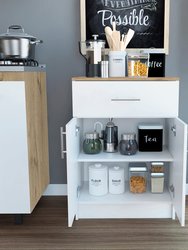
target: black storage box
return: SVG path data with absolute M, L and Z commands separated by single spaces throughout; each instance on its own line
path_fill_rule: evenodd
M 139 151 L 146 152 L 159 152 L 163 150 L 163 126 L 161 125 L 153 125 L 149 124 L 147 125 L 139 125 L 138 128 L 138 141 Z

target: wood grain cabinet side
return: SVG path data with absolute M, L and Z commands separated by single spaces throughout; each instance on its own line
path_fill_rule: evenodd
M 0 213 L 18 213 L 20 214 L 31 213 L 49 183 L 49 169 L 48 136 L 47 113 L 46 79 L 46 72 L 4 72 L 0 74 L 0 160 Z

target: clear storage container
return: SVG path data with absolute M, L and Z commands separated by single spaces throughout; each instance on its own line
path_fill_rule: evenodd
M 147 177 L 148 173 L 146 164 L 144 163 L 130 163 L 129 166 L 129 182 L 130 192 L 135 193 L 142 193 L 146 192 L 147 186 Z
M 142 53 L 138 54 L 128 54 L 127 59 L 128 77 L 148 77 L 149 61 L 149 54 L 145 53 Z
M 152 163 L 151 164 L 151 192 L 154 193 L 163 193 L 164 189 L 164 181 L 165 177 L 164 170 L 164 163 L 162 162 L 154 162 Z

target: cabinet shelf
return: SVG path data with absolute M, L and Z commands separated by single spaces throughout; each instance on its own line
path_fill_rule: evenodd
M 116 153 L 108 153 L 102 152 L 98 154 L 92 155 L 86 154 L 82 152 L 79 155 L 77 161 L 80 162 L 99 162 L 97 161 L 104 162 L 143 162 L 158 161 L 169 162 L 173 162 L 173 158 L 172 156 L 166 148 L 164 148 L 162 152 L 138 152 L 134 155 L 130 156 L 122 155 L 118 152 Z
M 119 195 L 115 195 L 108 193 L 107 195 L 101 196 L 94 196 L 89 194 L 89 186 L 88 182 L 84 182 L 84 184 L 80 190 L 79 200 L 79 204 L 97 204 L 110 205 L 108 204 L 114 205 L 112 204 L 118 205 L 129 204 L 133 204 L 137 205 L 141 203 L 146 205 L 147 203 L 151 204 L 152 203 L 159 203 L 157 202 L 171 204 L 172 202 L 170 195 L 170 194 L 167 189 L 162 193 L 158 194 L 154 194 L 152 193 L 148 190 L 147 192 L 140 194 L 134 194 L 129 191 L 129 187 L 127 182 L 126 185 L 125 191 L 124 193 Z

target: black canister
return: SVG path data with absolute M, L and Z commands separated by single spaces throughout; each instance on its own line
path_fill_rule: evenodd
M 138 145 L 136 139 L 136 134 L 132 133 L 121 134 L 121 139 L 119 147 L 120 153 L 123 155 L 132 155 L 136 154 L 136 153 L 138 149 Z

